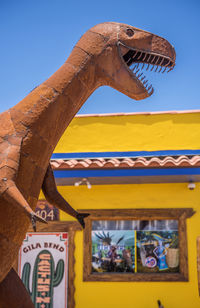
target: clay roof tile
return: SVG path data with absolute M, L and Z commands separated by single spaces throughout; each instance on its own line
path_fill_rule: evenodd
M 80 159 L 51 159 L 51 165 L 54 170 L 65 169 L 65 170 L 70 169 L 102 169 L 111 168 L 115 169 L 120 168 L 161 168 L 196 167 L 200 167 L 200 155 L 192 155 L 188 156 L 184 155 L 174 156 L 156 157 L 158 156 L 150 157 L 136 157 L 114 158 L 98 158 L 84 159 L 86 158 Z

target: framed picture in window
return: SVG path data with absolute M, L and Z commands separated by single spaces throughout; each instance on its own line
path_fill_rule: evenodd
M 188 281 L 187 248 L 186 218 L 191 217 L 194 213 L 192 209 L 140 209 L 118 210 L 83 210 L 91 214 L 86 221 L 86 227 L 84 231 L 84 281 Z

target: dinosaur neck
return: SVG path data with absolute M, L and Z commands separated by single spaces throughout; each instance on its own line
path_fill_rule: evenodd
M 95 75 L 95 67 L 91 57 L 84 51 L 77 47 L 75 47 L 68 59 L 62 67 L 40 86 L 30 93 L 27 97 L 14 107 L 10 109 L 12 120 L 16 130 L 23 138 L 26 138 L 34 135 L 34 138 L 39 137 L 50 144 L 53 150 L 62 134 L 82 105 L 91 94 L 100 84 L 98 84 Z

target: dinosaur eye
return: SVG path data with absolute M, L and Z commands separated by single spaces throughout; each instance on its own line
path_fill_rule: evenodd
M 126 30 L 126 34 L 130 37 L 134 35 L 134 31 L 131 29 L 129 28 Z

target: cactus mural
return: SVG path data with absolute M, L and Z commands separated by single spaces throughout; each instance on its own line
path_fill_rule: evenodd
M 61 259 L 59 260 L 55 270 L 55 265 L 53 257 L 51 253 L 47 250 L 42 250 L 37 256 L 34 266 L 32 277 L 32 293 L 30 290 L 30 278 L 31 266 L 29 262 L 25 263 L 23 268 L 22 275 L 22 280 L 26 288 L 30 294 L 33 302 L 36 308 L 53 308 L 53 295 L 54 287 L 57 287 L 61 282 L 63 278 L 64 272 L 64 261 Z

